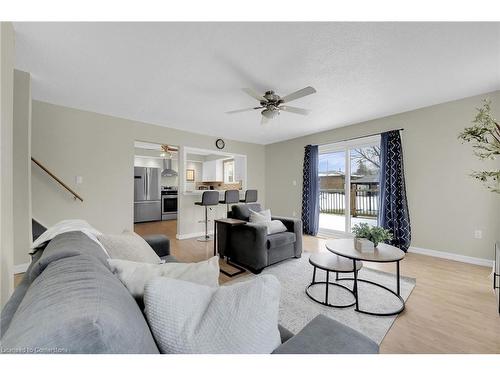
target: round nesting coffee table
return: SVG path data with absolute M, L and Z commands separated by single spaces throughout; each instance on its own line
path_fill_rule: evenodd
M 339 305 L 328 303 L 329 289 L 330 286 L 339 287 L 346 290 L 354 296 L 354 292 L 346 286 L 330 281 L 329 276 L 329 272 L 336 272 L 336 280 L 339 280 L 338 275 L 340 273 L 353 273 L 353 262 L 346 258 L 329 253 L 313 253 L 309 259 L 309 263 L 314 267 L 313 272 L 313 278 L 311 283 L 305 290 L 308 297 L 314 301 L 323 305 L 331 307 L 342 308 L 353 306 L 356 302 L 356 301 L 349 304 Z M 325 285 L 325 298 L 324 303 L 311 295 L 309 289 L 315 285 Z M 326 271 L 326 281 L 316 281 L 316 272 L 317 268 Z M 356 269 L 356 273 L 362 266 L 362 262 L 358 261 L 355 261 Z
M 352 280 L 354 283 L 353 288 L 353 292 L 355 299 L 355 311 L 370 315 L 381 316 L 385 316 L 396 315 L 403 311 L 405 307 L 405 303 L 400 294 L 400 261 L 404 258 L 405 254 L 403 251 L 393 246 L 381 243 L 372 252 L 365 252 L 359 251 L 355 248 L 353 239 L 340 239 L 327 241 L 326 248 L 331 252 L 342 257 L 350 259 L 352 269 L 357 261 L 384 263 L 396 262 L 396 291 L 378 283 L 358 277 L 358 271 L 356 270 L 353 278 L 343 278 L 338 280 Z M 359 309 L 358 282 L 370 284 L 388 291 L 399 299 L 401 303 L 401 307 L 395 311 L 384 313 L 380 313 Z

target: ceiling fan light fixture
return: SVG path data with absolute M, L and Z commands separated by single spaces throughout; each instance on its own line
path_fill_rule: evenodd
M 271 90 L 266 91 L 262 96 L 254 90 L 249 88 L 243 88 L 242 90 L 250 96 L 258 100 L 260 105 L 261 106 L 247 108 L 225 112 L 228 114 L 232 114 L 254 110 L 259 110 L 264 108 L 261 112 L 262 117 L 261 120 L 261 124 L 265 124 L 269 119 L 273 119 L 280 115 L 281 110 L 292 113 L 302 115 L 308 115 L 310 111 L 302 108 L 288 106 L 287 103 L 315 93 L 317 92 L 313 87 L 308 86 L 304 88 L 282 97 Z
M 279 114 L 279 109 L 272 110 L 268 109 L 266 109 L 261 112 L 262 116 L 263 116 L 269 119 L 272 119 L 278 116 Z

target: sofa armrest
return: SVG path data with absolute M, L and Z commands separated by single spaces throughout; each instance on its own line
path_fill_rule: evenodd
M 302 235 L 303 231 L 302 220 L 296 218 L 292 218 L 279 216 L 273 216 L 271 220 L 280 220 L 286 227 L 288 232 L 293 232 L 296 236 L 296 242 L 294 247 L 295 257 L 300 258 L 302 253 Z
M 357 331 L 323 315 L 318 315 L 301 330 L 301 331 L 278 347 L 272 354 L 377 354 L 379 351 L 379 347 L 376 343 L 366 336 Z
M 143 238 L 151 247 L 157 254 L 160 258 L 165 257 L 170 255 L 170 241 L 168 237 L 164 235 L 160 234 L 155 234 L 153 235 L 148 235 L 142 236 Z
M 253 223 L 246 223 L 248 224 L 236 226 L 231 229 L 230 240 L 231 253 L 230 257 L 237 262 L 249 267 L 254 271 L 258 271 L 260 270 L 268 265 L 268 258 L 266 242 L 267 242 L 267 227 L 265 224 Z

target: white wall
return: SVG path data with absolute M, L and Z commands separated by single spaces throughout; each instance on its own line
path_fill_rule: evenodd
M 36 101 L 32 102 L 32 154 L 83 197 L 84 202 L 74 201 L 71 195 L 62 189 L 36 166 L 32 166 L 32 193 L 33 215 L 49 226 L 60 220 L 68 218 L 83 218 L 103 232 L 116 233 L 133 228 L 133 185 L 134 141 L 141 141 L 216 150 L 215 143 L 216 138 L 99 114 Z M 226 140 L 226 147 L 224 151 L 248 155 L 248 175 L 249 187 L 258 189 L 261 200 L 265 200 L 265 185 L 264 181 L 265 159 L 264 146 L 230 140 Z M 83 184 L 75 185 L 75 175 L 83 176 Z
M 13 168 L 13 174 L 14 190 L 13 194 L 14 204 L 14 264 L 17 265 L 25 264 L 30 262 L 30 258 L 26 250 L 30 248 L 32 240 L 31 209 L 31 162 L 30 158 L 31 154 L 31 78 L 29 73 L 16 70 L 14 72 L 14 106 L 13 121 L 14 125 L 13 140 L 14 157 Z
M 470 145 L 462 145 L 457 139 L 459 132 L 471 122 L 475 115 L 475 108 L 481 105 L 481 98 L 490 97 L 493 101 L 492 107 L 496 117 L 500 119 L 500 90 L 489 94 L 455 101 L 328 131 L 266 146 L 266 202 L 275 214 L 290 215 L 295 211 L 300 218 L 301 212 L 302 174 L 304 146 L 308 144 L 322 144 L 404 127 L 402 135 L 406 180 L 412 231 L 412 246 L 462 255 L 493 260 L 493 248 L 495 241 L 500 239 L 500 196 L 487 190 L 479 183 L 467 175 L 472 171 L 478 169 L 499 168 L 500 160 L 485 162 L 474 158 Z M 483 233 L 483 239 L 473 239 L 474 229 L 480 229 Z M 297 186 L 291 184 L 295 179 Z
M 13 82 L 14 60 L 14 31 L 11 23 L 1 21 L 0 26 L 0 146 L 0 249 L 0 304 L 2 308 L 12 293 L 13 287 L 13 264 L 14 260 L 13 241 L 14 236 L 13 219 Z
M 191 182 L 185 181 L 185 190 L 187 191 L 191 191 L 196 189 L 196 183 L 202 181 L 203 166 L 203 162 L 193 161 L 186 160 L 186 169 L 191 169 L 195 171 L 194 174 L 194 182 Z

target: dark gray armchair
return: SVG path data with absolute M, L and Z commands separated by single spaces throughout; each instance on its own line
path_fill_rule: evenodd
M 288 230 L 285 232 L 267 235 L 267 225 L 248 222 L 250 214 L 249 208 L 255 211 L 261 211 L 261 205 L 256 203 L 234 205 L 228 216 L 237 219 L 247 221 L 246 225 L 240 225 L 231 227 L 227 226 L 218 232 L 219 254 L 228 258 L 232 261 L 243 266 L 254 273 L 260 273 L 262 269 L 272 264 L 291 258 L 300 258 L 302 253 L 302 222 L 298 219 L 282 217 L 272 217 L 273 220 L 280 220 Z

